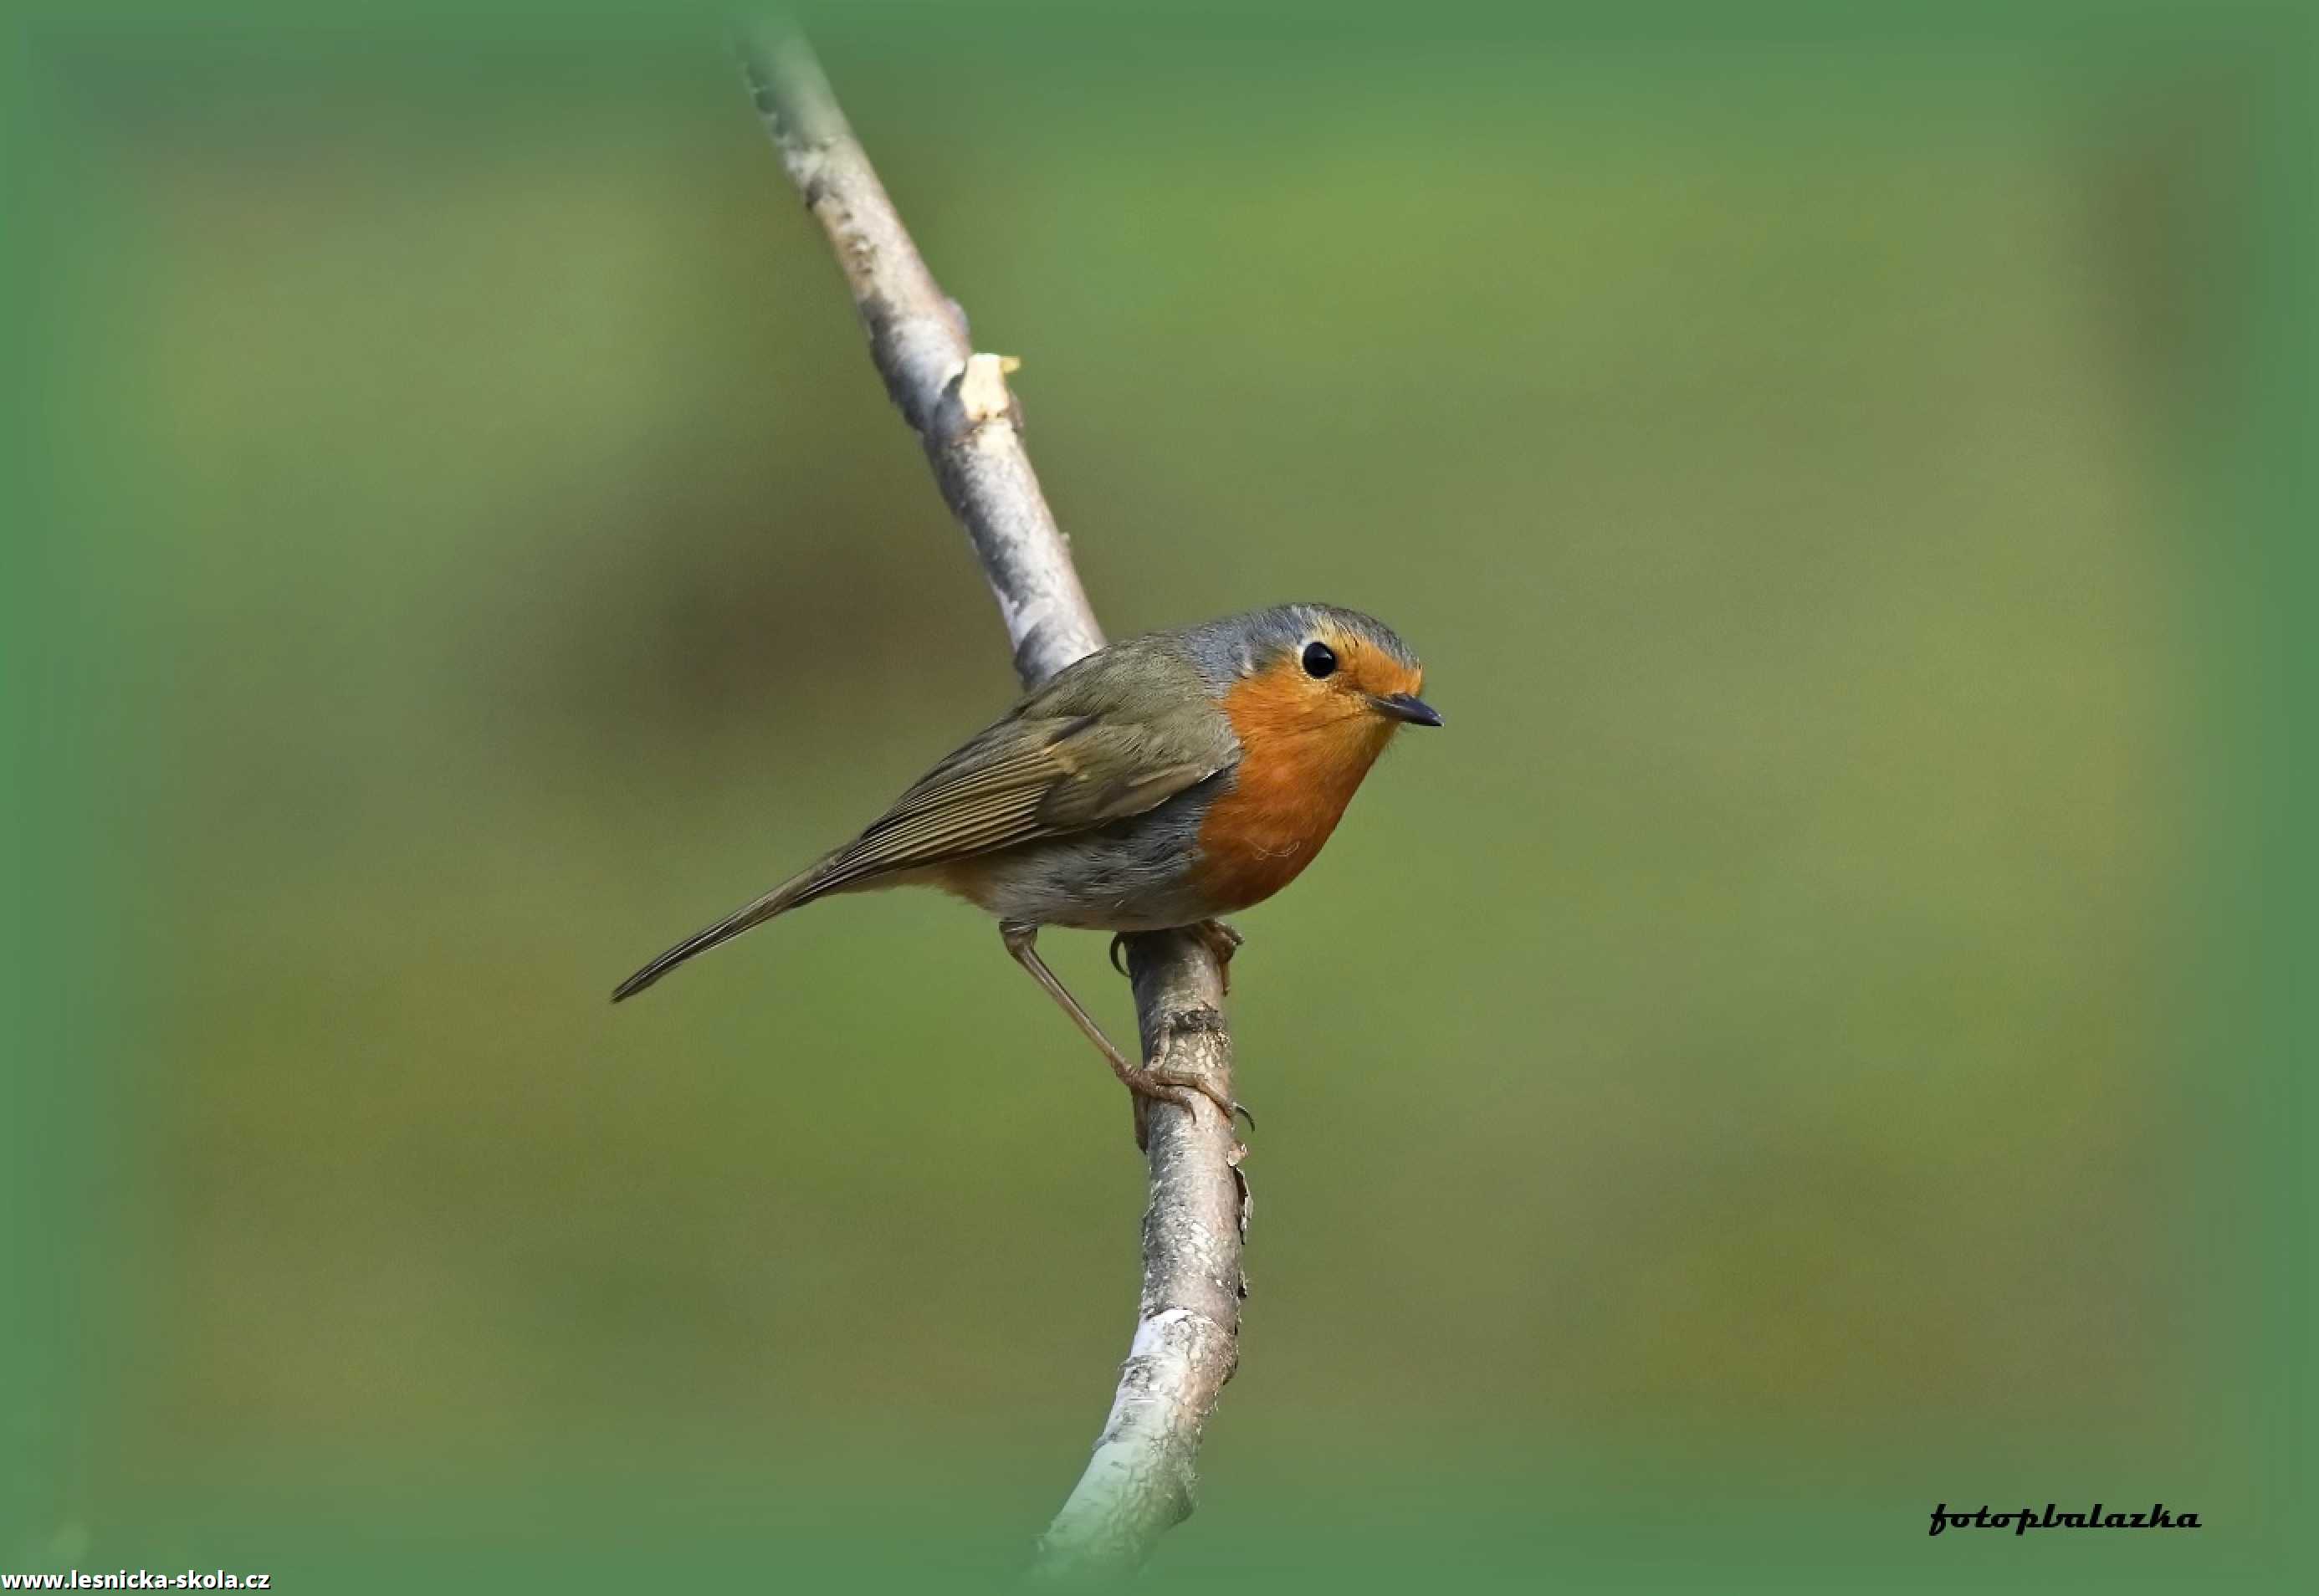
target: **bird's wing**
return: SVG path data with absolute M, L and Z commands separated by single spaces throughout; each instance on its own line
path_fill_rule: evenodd
M 947 758 L 815 874 L 815 895 L 876 877 L 1082 830 L 1141 813 L 1228 768 L 1238 757 L 1238 747 L 1223 716 L 1211 713 L 1172 724 L 1124 721 L 1093 714 L 1069 717 L 1025 712 L 1002 721 Z

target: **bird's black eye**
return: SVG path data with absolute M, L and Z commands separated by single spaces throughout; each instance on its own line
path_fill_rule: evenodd
M 1302 655 L 1302 664 L 1307 674 L 1316 679 L 1326 678 L 1337 669 L 1339 662 L 1334 652 L 1323 643 L 1314 641 L 1306 645 Z

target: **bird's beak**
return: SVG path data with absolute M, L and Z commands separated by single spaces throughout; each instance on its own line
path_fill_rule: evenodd
M 1384 696 L 1370 695 L 1370 702 L 1378 711 L 1391 717 L 1417 726 L 1438 727 L 1444 726 L 1443 717 L 1421 699 L 1411 693 L 1396 693 Z

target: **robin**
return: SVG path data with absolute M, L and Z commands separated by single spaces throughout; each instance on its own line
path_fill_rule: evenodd
M 855 838 L 733 914 L 659 955 L 615 988 L 614 1003 L 638 994 L 676 966 L 785 912 L 830 895 L 913 884 L 941 888 L 997 917 L 1006 950 L 1072 1019 L 1133 1095 L 1192 1110 L 1191 1092 L 1203 1093 L 1229 1116 L 1241 1109 L 1205 1083 L 1130 1063 L 1035 951 L 1042 925 L 1099 930 L 1128 933 L 1190 927 L 1226 961 L 1241 939 L 1220 919 L 1267 899 L 1301 874 L 1329 838 L 1362 780 L 1401 726 L 1441 726 L 1442 717 L 1419 697 L 1423 671 L 1414 654 L 1383 623 L 1353 610 L 1319 604 L 1289 604 L 1118 642 L 1081 658 L 1021 699 L 1003 717 L 945 758 Z

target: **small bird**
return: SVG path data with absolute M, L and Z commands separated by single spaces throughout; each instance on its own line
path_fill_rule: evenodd
M 1326 605 L 1298 602 L 1120 641 L 1079 659 L 1022 698 L 1003 717 L 946 757 L 856 837 L 762 896 L 656 957 L 615 988 L 615 1004 L 646 988 L 676 966 L 780 915 L 829 895 L 912 884 L 938 887 L 996 916 L 1006 948 L 1071 1018 L 1133 1095 L 1192 1110 L 1191 1091 L 1204 1094 L 1229 1116 L 1241 1109 L 1203 1082 L 1131 1064 L 1035 951 L 1042 925 L 1107 931 L 1119 934 L 1191 927 L 1226 961 L 1241 939 L 1219 918 L 1264 901 L 1301 874 L 1332 833 L 1354 793 L 1401 726 L 1441 726 L 1443 718 L 1417 695 L 1424 681 L 1421 662 L 1393 631 L 1366 614 Z

